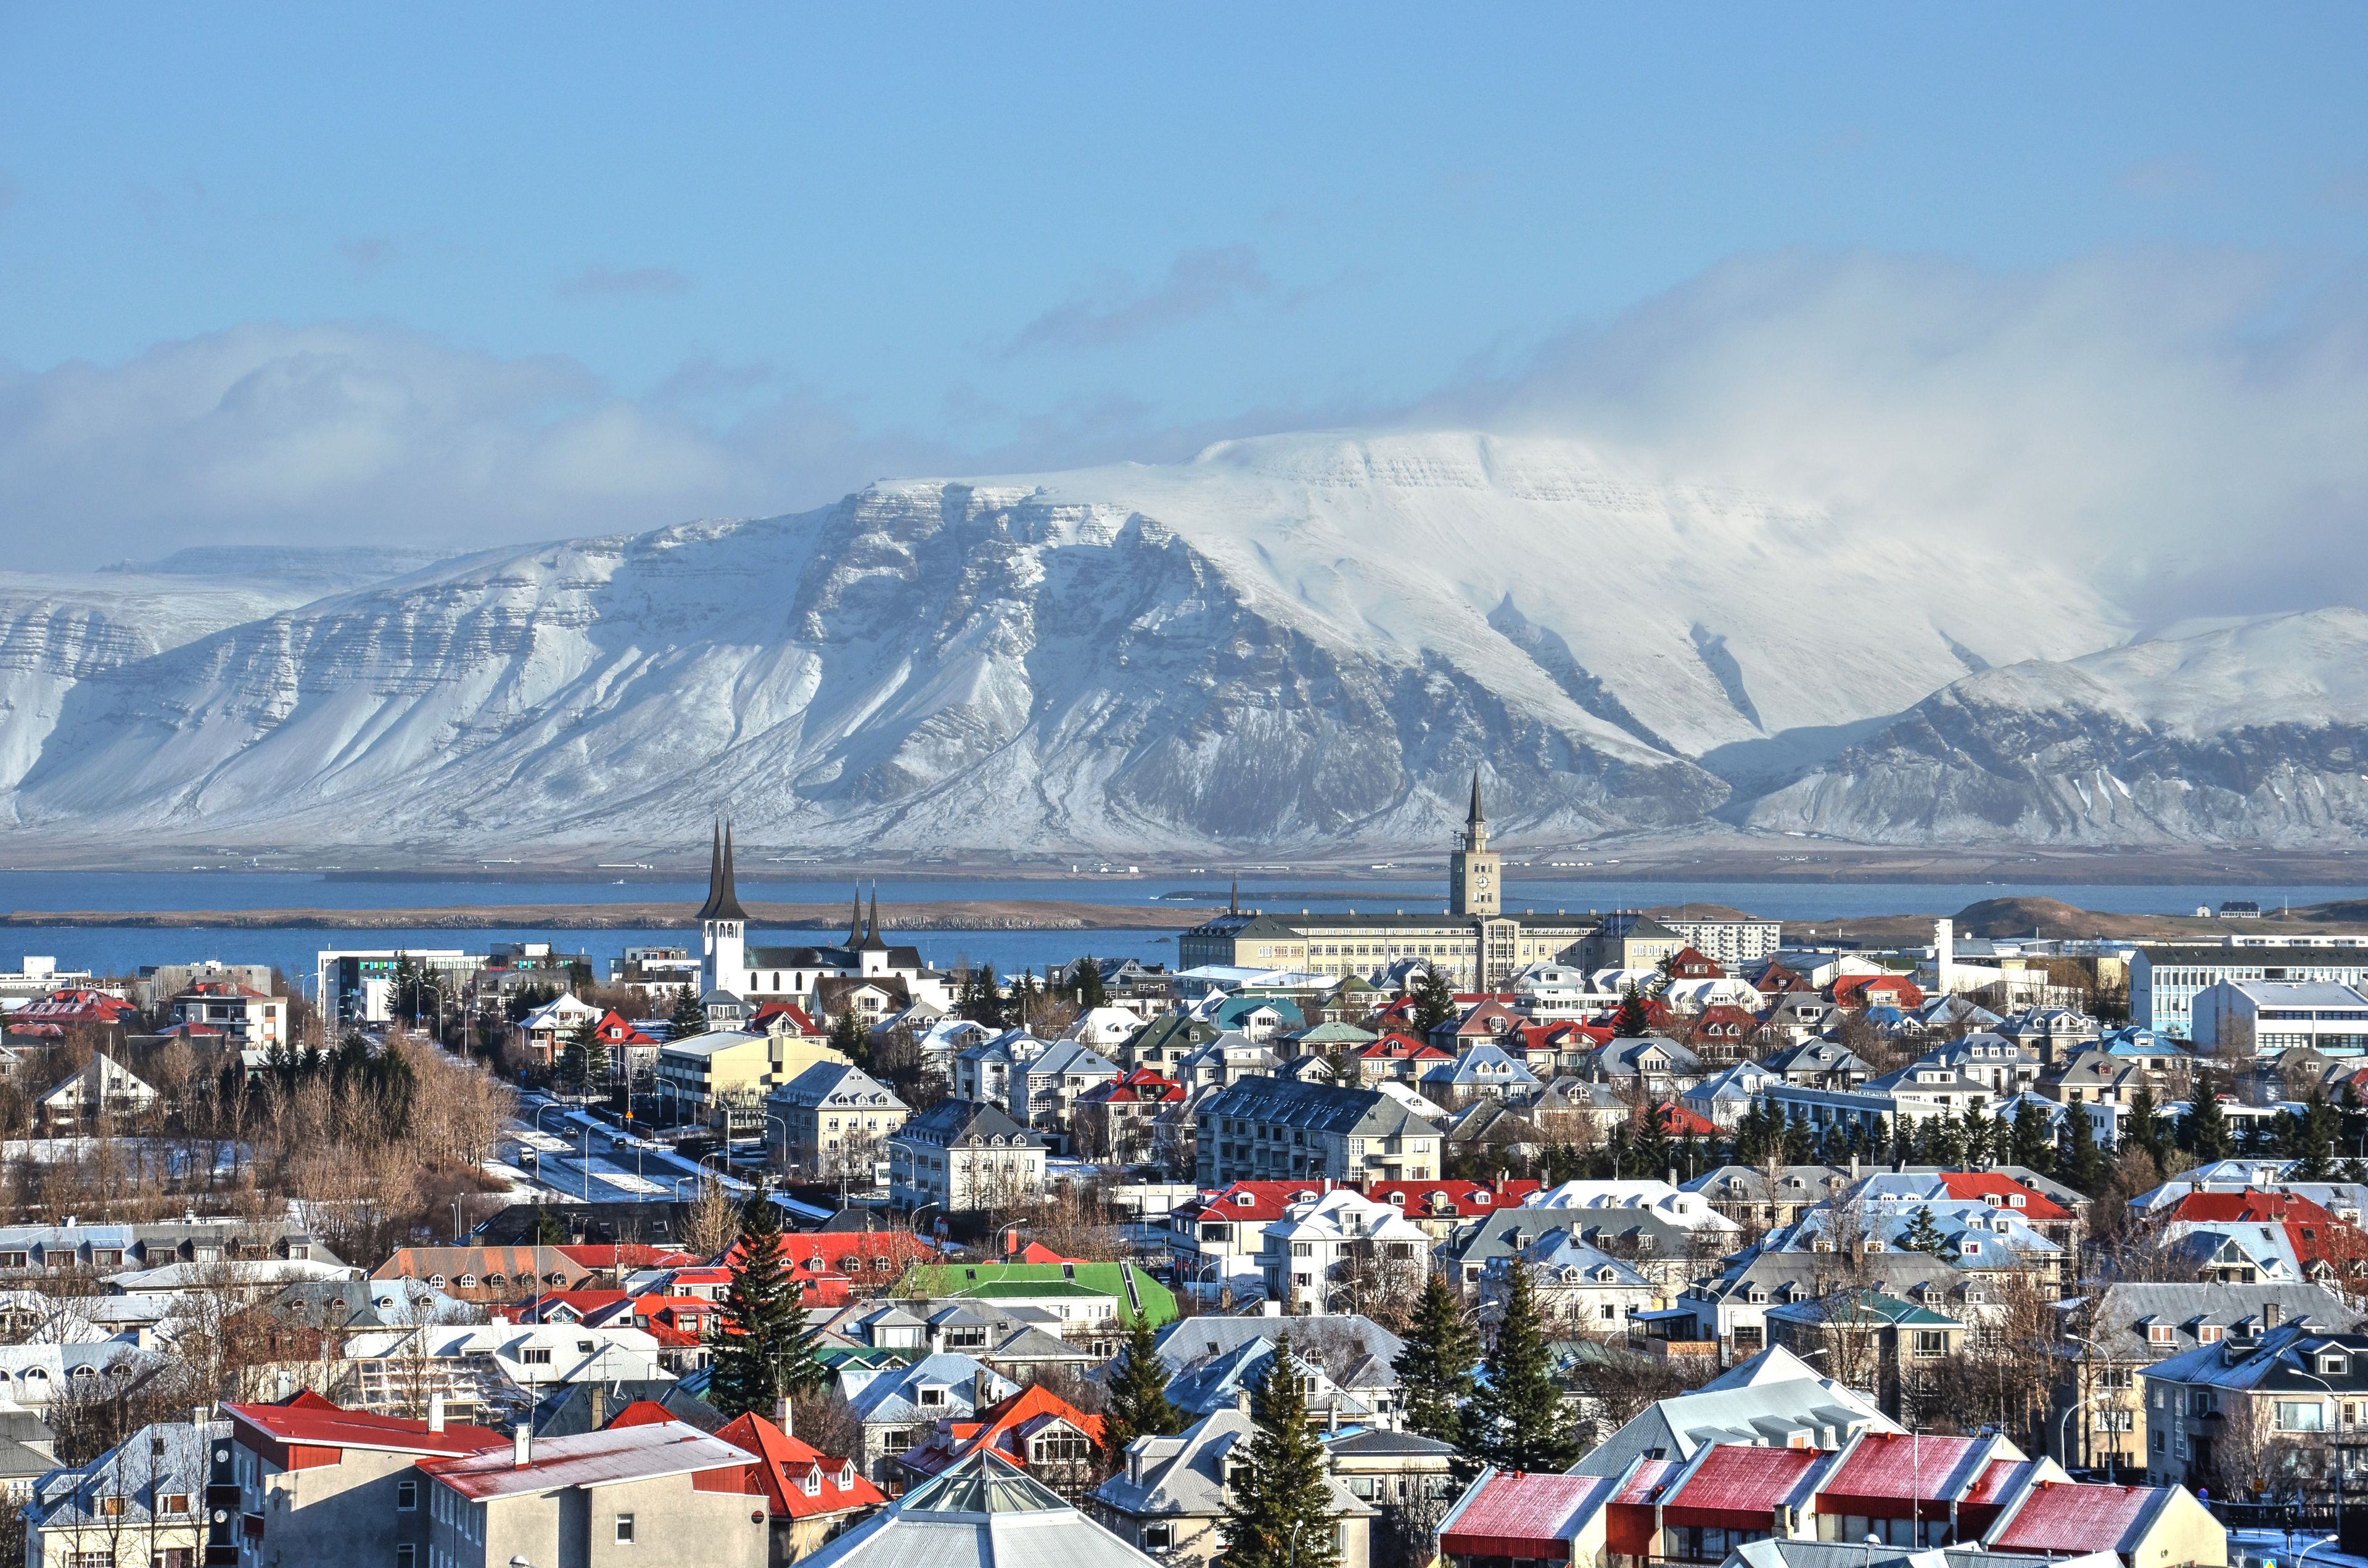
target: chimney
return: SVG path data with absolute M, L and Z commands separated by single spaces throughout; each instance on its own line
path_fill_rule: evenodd
M 589 1416 L 590 1426 L 595 1430 L 601 1429 L 605 1425 L 607 1414 L 607 1391 L 605 1385 L 596 1381 L 588 1387 Z
M 202 1404 L 192 1407 L 191 1414 L 192 1424 L 202 1433 L 210 1426 L 212 1414 L 211 1407 Z
M 505 1312 L 489 1312 L 488 1319 L 489 1325 L 495 1327 L 507 1327 L 509 1324 L 508 1314 Z
M 277 1398 L 283 1401 L 290 1397 L 294 1392 L 292 1375 L 289 1369 L 281 1369 L 276 1374 Z
M 1269 1317 L 1279 1317 L 1282 1315 L 1282 1305 L 1280 1301 L 1270 1298 L 1261 1301 L 1261 1314 Z
M 973 1375 L 973 1413 L 984 1409 L 993 1403 L 992 1394 L 992 1385 L 993 1372 L 983 1368 Z
M 791 1399 L 785 1393 L 777 1399 L 774 1417 L 775 1425 L 786 1435 L 791 1435 L 792 1427 L 793 1413 Z
M 530 1421 L 521 1420 L 514 1428 L 514 1468 L 529 1468 L 532 1461 L 532 1441 Z
M 1945 997 L 1952 993 L 1954 962 L 1953 952 L 1953 922 L 1950 918 L 1935 921 L 1934 940 L 1936 973 L 1936 992 Z
M 1859 1179 L 1861 1173 L 1861 1162 L 1859 1154 L 1854 1149 L 1850 1155 L 1850 1176 L 1853 1182 Z
M 2261 1313 L 2264 1328 L 2273 1328 L 2279 1325 L 2281 1315 L 2280 1304 L 2273 1301 L 2268 1301 L 2263 1303 Z
M 444 1393 L 438 1392 L 430 1394 L 427 1420 L 427 1430 L 431 1433 L 442 1433 L 446 1428 L 446 1406 Z

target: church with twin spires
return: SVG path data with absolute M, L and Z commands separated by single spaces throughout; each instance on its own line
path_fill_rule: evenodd
M 720 822 L 714 829 L 708 894 L 696 917 L 700 927 L 701 994 L 728 993 L 757 1008 L 775 1000 L 793 1004 L 817 1018 L 848 1010 L 883 1016 L 918 1000 L 941 1007 L 951 1005 L 949 978 L 926 967 L 916 947 L 889 945 L 881 935 L 876 885 L 867 917 L 860 891 L 854 898 L 847 940 L 835 946 L 748 946 L 748 916 L 737 896 L 731 827 Z
M 1445 907 L 1436 913 L 1398 909 L 1383 913 L 1243 910 L 1237 905 L 1179 936 L 1178 964 L 1183 970 L 1211 965 L 1258 970 L 1286 970 L 1339 977 L 1378 975 L 1404 960 L 1417 960 L 1452 974 L 1460 989 L 1490 991 L 1532 963 L 1554 960 L 1596 929 L 1594 917 L 1504 910 L 1501 856 L 1492 849 L 1475 769 L 1465 825 L 1451 855 Z

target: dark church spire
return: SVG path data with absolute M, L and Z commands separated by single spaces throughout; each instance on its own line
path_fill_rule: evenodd
M 737 898 L 730 827 L 720 821 L 716 825 L 712 845 L 710 884 L 707 898 L 697 917 L 700 922 L 733 921 L 746 924 L 748 918 Z
M 863 915 L 861 890 L 860 884 L 854 890 L 851 902 L 850 927 L 846 945 L 850 951 L 861 947 L 863 939 Z
M 1238 895 L 1238 874 L 1236 873 L 1232 880 L 1228 913 L 1237 915 L 1239 911 Z
M 883 949 L 885 945 L 879 934 L 879 917 L 877 886 L 875 880 L 871 895 L 871 906 L 867 928 L 862 940 L 862 947 L 866 949 Z

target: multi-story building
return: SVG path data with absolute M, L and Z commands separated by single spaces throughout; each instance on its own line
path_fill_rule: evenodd
M 768 1095 L 766 1126 L 776 1168 L 826 1179 L 857 1178 L 867 1187 L 874 1181 L 875 1168 L 886 1161 L 886 1142 L 910 1117 L 909 1109 L 889 1088 L 850 1063 L 819 1062 Z
M 486 961 L 486 955 L 468 953 L 459 949 L 322 949 L 317 952 L 314 996 L 318 999 L 324 1025 L 332 1033 L 349 1027 L 394 1021 L 394 987 L 398 970 L 407 961 L 449 996 L 461 996 Z
M 513 1448 L 510 1437 L 485 1427 L 446 1420 L 442 1401 L 435 1401 L 427 1418 L 405 1418 L 343 1409 L 309 1392 L 283 1403 L 224 1404 L 232 1451 L 214 1480 L 236 1487 L 244 1514 L 256 1522 L 256 1534 L 241 1540 L 242 1563 L 367 1562 L 424 1563 L 428 1535 L 418 1460 L 498 1450 L 507 1457 Z
M 1095 1086 L 1115 1080 L 1122 1071 L 1119 1065 L 1078 1040 L 1067 1040 L 1051 1043 L 1034 1057 L 1016 1062 L 1011 1069 L 1007 1106 L 1013 1119 L 1038 1130 L 1066 1131 L 1073 1109 L 1080 1096 Z
M 2198 991 L 2190 1001 L 2190 1036 L 2197 1051 L 2231 1060 L 2276 1055 L 2300 1046 L 2330 1057 L 2354 1057 L 2368 1053 L 2368 997 L 2362 985 L 2318 980 L 2223 980 Z
M 1351 1089 L 1269 1078 L 1248 1078 L 1218 1090 L 1199 1106 L 1196 1164 L 1199 1186 L 1213 1188 L 1235 1181 L 1323 1177 L 1344 1181 L 1437 1179 L 1444 1143 L 1441 1131 L 1395 1099 L 1376 1090 Z
M 1447 906 L 1439 913 L 1300 913 L 1295 915 L 1233 908 L 1178 936 L 1178 963 L 1187 970 L 1213 965 L 1257 970 L 1285 970 L 1338 977 L 1372 975 L 1411 960 L 1451 974 L 1461 983 L 1486 992 L 1533 963 L 1558 958 L 1593 929 L 1593 920 L 1563 913 L 1508 912 L 1503 905 L 1500 855 L 1490 849 L 1476 772 L 1464 834 L 1452 855 Z
M 2368 981 L 2368 934 L 2226 937 L 2213 943 L 2141 943 L 2136 946 L 2129 964 L 2130 1010 L 2133 1023 L 2185 1040 L 2192 1038 L 2194 1000 L 2203 990 L 2226 981 L 2311 981 L 2355 986 Z
M 52 1471 L 40 1478 L 23 1508 L 24 1549 L 28 1568 L 80 1568 L 139 1563 L 191 1565 L 201 1560 L 206 1543 L 206 1494 L 212 1442 L 227 1436 L 227 1424 L 203 1419 L 151 1424 L 88 1464 Z
M 215 1031 L 238 1046 L 263 1049 L 287 1042 L 288 999 L 230 980 L 199 980 L 170 999 L 172 1024 L 192 1033 Z
M 1032 1198 L 1042 1188 L 1047 1153 L 1046 1140 L 1020 1126 L 998 1107 L 980 1101 L 948 1098 L 920 1116 L 911 1119 L 887 1139 L 891 1200 L 899 1209 L 914 1210 L 929 1203 L 955 1212 L 982 1208 L 1008 1208 Z
M 683 1117 L 729 1125 L 732 1132 L 760 1135 L 765 1096 L 820 1063 L 848 1064 L 846 1057 L 821 1041 L 787 1031 L 757 1033 L 739 1030 L 717 1030 L 663 1044 L 657 1052 L 654 1083 L 663 1109 Z
M 2278 1449 L 2280 1482 L 2308 1496 L 2353 1490 L 2363 1477 L 2362 1439 L 2368 1426 L 2368 1334 L 2327 1332 L 2307 1322 L 2281 1322 L 2278 1303 L 2265 1300 L 2257 1314 L 2230 1323 L 2218 1344 L 2204 1344 L 2141 1370 L 2148 1438 L 2146 1459 L 2149 1482 L 2156 1484 L 2223 1485 L 2225 1475 L 2249 1473 L 2268 1452 Z
M 629 1562 L 660 1568 L 767 1568 L 771 1546 L 770 1516 L 750 1452 L 680 1421 L 655 1420 L 536 1442 L 521 1426 L 512 1449 L 422 1460 L 417 1467 L 425 1484 L 429 1562 L 438 1568 L 490 1568 L 518 1562 L 576 1568 Z
M 1427 1270 L 1432 1238 L 1394 1206 L 1369 1199 L 1354 1189 L 1342 1187 L 1295 1201 L 1264 1229 L 1258 1264 L 1268 1301 L 1281 1302 L 1286 1312 L 1299 1315 L 1333 1312 L 1354 1313 L 1396 1290 L 1411 1300 Z

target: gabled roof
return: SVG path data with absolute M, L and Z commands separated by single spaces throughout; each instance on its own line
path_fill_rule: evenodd
M 1994 1550 L 2056 1553 L 2131 1551 L 2146 1526 L 2168 1501 L 2175 1489 L 2041 1481 L 2026 1495 L 2021 1506 L 1992 1533 L 1987 1543 Z
M 717 1432 L 715 1436 L 757 1458 L 754 1474 L 776 1517 L 805 1518 L 879 1505 L 886 1501 L 879 1490 L 842 1456 L 826 1456 L 810 1444 L 780 1430 L 774 1423 L 752 1413 L 738 1416 Z M 805 1490 L 809 1483 L 816 1488 L 812 1495 Z
M 1466 1492 L 1440 1527 L 1440 1549 L 1444 1554 L 1554 1561 L 1568 1560 L 1571 1541 L 1619 1488 L 1616 1480 L 1608 1477 L 1491 1471 Z
M 1726 1527 L 1736 1524 L 1755 1527 L 1768 1521 L 1775 1510 L 1800 1503 L 1832 1456 L 1819 1449 L 1762 1446 L 1753 1443 L 1725 1443 L 1705 1449 L 1661 1500 L 1664 1517 L 1669 1524 Z

